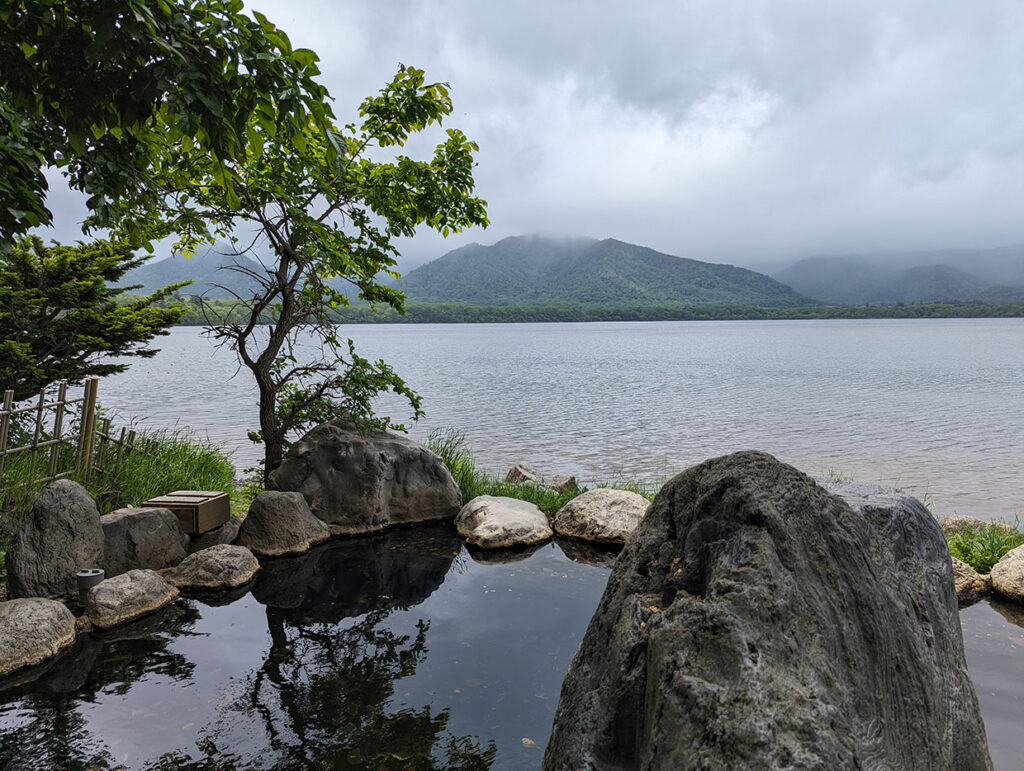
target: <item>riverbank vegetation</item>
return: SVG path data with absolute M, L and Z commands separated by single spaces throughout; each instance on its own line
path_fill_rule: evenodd
M 141 431 L 132 451 L 115 456 L 110 447 L 106 458 L 95 458 L 102 472 L 93 471 L 85 482 L 77 472 L 68 478 L 83 484 L 97 503 L 101 514 L 123 507 L 137 506 L 147 499 L 181 489 L 233 492 L 235 488 L 235 472 L 228 454 L 208 441 L 184 430 Z M 5 555 L 17 527 L 30 510 L 35 499 L 47 483 L 34 480 L 45 477 L 49 453 L 35 457 L 25 453 L 7 457 L 0 483 L 0 583 L 5 579 Z M 61 467 L 72 467 L 75 458 L 62 459 Z M 73 454 L 73 448 L 68 447 L 66 451 Z
M 632 321 L 789 320 L 958 318 L 1024 318 L 1024 304 L 1006 303 L 930 303 L 884 306 L 818 306 L 771 308 L 737 305 L 621 307 L 571 306 L 483 306 L 447 303 L 407 303 L 404 315 L 382 305 L 375 308 L 361 304 L 331 309 L 330 318 L 335 323 L 358 324 L 375 323 L 501 323 Z M 168 298 L 165 302 L 185 305 L 179 325 L 200 326 L 239 320 L 244 309 L 239 301 L 224 299 L 199 302 L 191 298 L 176 299 Z M 269 310 L 260 315 L 259 323 L 271 323 L 275 318 Z
M 1009 551 L 1024 544 L 1024 532 L 1020 532 L 1020 522 L 1018 518 L 1013 524 L 1002 521 L 989 522 L 976 526 L 969 525 L 946 533 L 946 539 L 952 556 L 969 565 L 981 574 L 988 574 L 994 565 Z
M 448 428 L 432 431 L 425 446 L 441 458 L 451 473 L 462 494 L 465 503 L 480 495 L 517 498 L 533 504 L 550 517 L 572 499 L 587 491 L 585 485 L 560 491 L 550 487 L 527 482 L 511 483 L 495 477 L 477 466 L 463 432 Z M 629 490 L 652 500 L 659 486 L 631 480 L 615 480 L 598 486 Z

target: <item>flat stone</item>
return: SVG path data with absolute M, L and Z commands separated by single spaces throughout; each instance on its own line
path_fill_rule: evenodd
M 982 519 L 968 515 L 954 514 L 943 517 L 939 522 L 940 527 L 945 534 L 962 533 L 970 533 L 975 532 L 986 524 Z
M 461 493 L 442 460 L 428 449 L 405 437 L 381 431 L 362 432 L 352 422 L 339 419 L 318 426 L 292 445 L 280 466 L 269 475 L 267 489 L 302 492 L 314 516 L 327 524 L 333 534 L 354 535 L 376 532 L 398 525 L 452 519 L 462 505 Z
M 975 602 L 988 593 L 991 587 L 990 578 L 979 574 L 974 568 L 958 559 L 951 557 L 956 592 L 959 606 L 964 607 Z
M 108 578 L 137 569 L 157 570 L 173 566 L 186 556 L 189 538 L 182 530 L 176 515 L 168 508 L 122 508 L 100 518 L 104 536 L 104 551 L 103 568 Z
M 175 567 L 162 572 L 163 577 L 172 585 L 183 590 L 211 591 L 233 589 L 243 586 L 253 580 L 259 568 L 259 563 L 250 550 L 242 546 L 229 544 L 219 544 L 191 554 Z
M 63 603 L 54 600 L 39 598 L 19 598 L 0 603 L 0 677 L 4 677 L 19 670 L 38 665 L 57 655 L 74 642 L 76 635 L 76 625 L 74 616 Z
M 951 563 L 943 534 L 933 516 L 915 499 L 881 493 L 853 493 L 854 506 L 818 487 L 809 477 L 764 453 L 744 452 L 707 461 L 678 475 L 663 487 L 617 559 L 598 608 L 565 678 L 543 767 L 547 769 L 588 768 L 894 768 L 991 769 L 991 763 L 975 693 L 966 668 Z
M 554 515 L 552 526 L 558 534 L 593 542 L 623 544 L 641 520 L 651 502 L 637 493 L 623 490 L 602 488 L 586 492 L 570 501 Z
M 551 538 L 553 533 L 546 516 L 532 503 L 512 498 L 482 495 L 473 499 L 462 508 L 454 520 L 459 533 L 469 544 L 488 549 L 531 545 Z
M 531 466 L 524 463 L 519 463 L 512 467 L 506 475 L 505 482 L 514 484 L 525 483 L 530 483 L 538 485 L 543 485 L 543 479 L 540 473 Z
M 85 602 L 86 613 L 93 625 L 100 629 L 112 628 L 135 620 L 166 607 L 178 596 L 179 591 L 152 569 L 135 569 L 104 580 L 87 592 Z
M 327 525 L 313 515 L 302 493 L 268 490 L 257 495 L 250 506 L 246 519 L 242 522 L 235 543 L 250 549 L 257 556 L 276 556 L 305 553 L 314 545 L 330 538 L 330 531 Z
M 58 480 L 46 487 L 36 500 L 30 513 L 16 533 L 6 557 L 7 578 L 11 597 L 74 597 L 77 593 L 77 572 L 82 569 L 102 567 L 104 554 L 104 537 L 97 506 L 83 486 L 69 480 Z
M 991 584 L 994 591 L 1004 597 L 1019 602 L 1024 602 L 1024 544 L 1007 552 L 993 567 L 990 573 Z

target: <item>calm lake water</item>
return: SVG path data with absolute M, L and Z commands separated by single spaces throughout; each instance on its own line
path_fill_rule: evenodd
M 304 557 L 267 561 L 251 591 L 214 600 L 184 599 L 139 626 L 86 636 L 70 654 L 18 681 L 0 685 L 0 768 L 478 768 L 537 769 L 547 741 L 563 675 L 605 587 L 609 556 L 571 543 L 550 543 L 527 553 L 483 556 L 468 552 L 449 527 L 428 527 L 327 544 Z M 389 360 L 423 396 L 428 417 L 412 434 L 422 438 L 432 427 L 453 426 L 465 431 L 481 464 L 501 473 L 515 461 L 530 461 L 548 474 L 568 472 L 588 481 L 631 476 L 655 481 L 695 462 L 740 448 L 762 448 L 812 473 L 828 472 L 900 485 L 930 502 L 935 510 L 1011 517 L 1024 502 L 1024 422 L 1019 397 L 1024 348 L 1024 320 L 922 322 L 766 322 L 350 327 L 361 354 Z M 149 416 L 144 426 L 190 425 L 235 450 L 239 468 L 256 457 L 244 436 L 256 416 L 245 372 L 234 378 L 230 351 L 215 351 L 196 329 L 177 329 L 157 357 L 101 384 L 101 402 L 122 415 Z M 1024 748 L 1024 612 L 994 601 L 960 611 L 967 658 L 997 768 L 1018 769 Z
M 939 515 L 956 511 L 992 519 L 1024 513 L 1024 409 L 1020 397 L 1024 374 L 1024 319 L 841 321 L 348 326 L 340 333 L 355 340 L 360 355 L 387 360 L 423 398 L 427 416 L 410 430 L 420 440 L 434 428 L 452 426 L 464 432 L 481 466 L 503 474 L 515 462 L 530 462 L 546 475 L 573 473 L 582 481 L 607 481 L 619 476 L 658 481 L 707 458 L 742 449 L 762 449 L 814 475 L 832 473 L 901 487 L 923 499 Z M 245 435 L 256 423 L 255 399 L 248 370 L 239 372 L 232 351 L 215 348 L 196 328 L 178 328 L 160 341 L 161 353 L 151 360 L 136 361 L 127 373 L 102 381 L 99 400 L 118 415 L 145 418 L 143 426 L 191 425 L 232 451 L 239 469 L 252 465 L 260 455 Z M 397 402 L 385 402 L 385 413 L 404 420 L 408 415 Z

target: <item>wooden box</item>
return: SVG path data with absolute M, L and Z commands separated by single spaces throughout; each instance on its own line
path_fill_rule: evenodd
M 220 491 L 202 491 L 178 490 L 163 496 L 153 498 L 143 502 L 142 506 L 167 508 L 175 513 L 184 532 L 193 535 L 203 533 L 223 525 L 230 518 L 230 500 L 228 494 Z

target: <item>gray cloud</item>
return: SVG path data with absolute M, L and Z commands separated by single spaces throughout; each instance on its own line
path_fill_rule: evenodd
M 1024 11 L 1018 3 L 848 2 L 736 2 L 652 0 L 645 2 L 518 2 L 334 0 L 251 0 L 250 7 L 261 10 L 288 32 L 294 44 L 316 49 L 340 119 L 352 118 L 360 98 L 382 86 L 400 61 L 426 69 L 428 77 L 450 82 L 456 109 L 451 121 L 480 143 L 478 188 L 490 204 L 492 228 L 446 240 L 424 234 L 403 247 L 417 263 L 473 239 L 487 243 L 510 234 L 541 232 L 615 237 L 691 257 L 747 264 L 827 252 L 996 245 L 1024 240 Z

